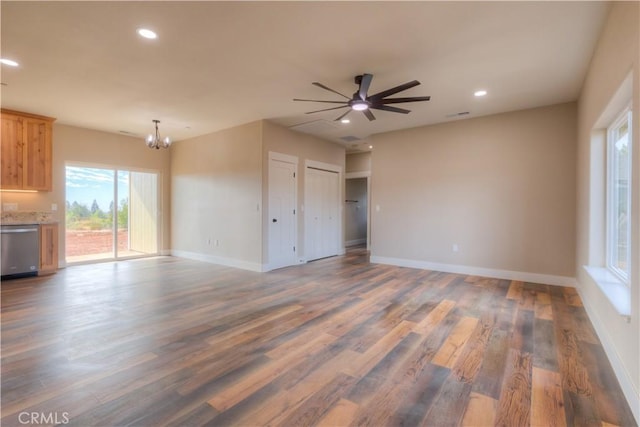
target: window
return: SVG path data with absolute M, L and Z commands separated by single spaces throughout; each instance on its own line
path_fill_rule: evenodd
M 625 283 L 629 283 L 631 252 L 630 248 L 631 232 L 630 218 L 631 196 L 630 186 L 631 180 L 631 110 L 628 106 L 607 129 L 607 215 L 606 224 L 607 246 L 607 267 Z

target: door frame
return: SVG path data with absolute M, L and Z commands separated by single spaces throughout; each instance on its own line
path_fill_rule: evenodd
M 339 165 L 322 162 L 313 160 L 305 159 L 304 178 L 305 183 L 304 200 L 304 204 L 302 207 L 304 214 L 304 252 L 304 258 L 307 262 L 307 249 L 308 245 L 307 238 L 306 227 L 308 219 L 306 209 L 303 207 L 309 204 L 309 200 L 308 181 L 307 177 L 309 168 L 322 170 L 337 173 L 338 175 L 338 222 L 337 220 L 338 228 L 338 240 L 337 244 L 338 250 L 338 255 L 344 255 L 346 252 L 344 238 L 344 177 L 343 168 Z
M 270 202 L 271 198 L 271 184 L 269 181 L 272 161 L 277 161 L 294 164 L 296 171 L 293 200 L 296 211 L 294 223 L 294 240 L 296 248 L 299 249 L 298 234 L 299 221 L 298 192 L 298 176 L 299 172 L 298 168 L 299 164 L 299 160 L 297 156 L 294 156 L 277 152 L 269 151 L 268 154 L 267 188 L 267 202 L 264 216 L 267 229 L 266 249 L 268 262 L 263 268 L 263 271 L 270 271 L 274 269 L 274 267 L 271 261 L 270 251 L 271 229 L 269 226 Z M 290 265 L 295 265 L 300 262 L 299 250 L 296 250 L 295 261 Z M 276 268 L 283 268 L 281 266 Z
M 347 172 L 345 175 L 345 181 L 351 179 L 366 178 L 367 192 L 367 227 L 366 246 L 367 250 L 370 250 L 371 244 L 371 171 L 362 171 L 360 172 Z

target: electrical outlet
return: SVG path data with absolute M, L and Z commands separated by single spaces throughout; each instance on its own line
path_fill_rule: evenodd
M 51 210 L 53 211 L 57 211 L 58 207 L 59 206 L 55 203 L 54 202 L 51 206 Z
M 459 247 L 458 244 L 453 244 L 452 246 L 452 250 L 453 252 L 457 252 L 459 251 Z

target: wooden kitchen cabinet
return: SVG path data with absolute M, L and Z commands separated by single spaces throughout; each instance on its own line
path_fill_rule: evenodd
M 40 262 L 38 274 L 43 275 L 55 273 L 58 267 L 58 224 L 42 224 L 39 226 L 40 246 Z
M 18 112 L 2 109 L 1 116 L 2 138 L 0 142 L 0 188 L 10 190 L 27 190 L 52 191 L 52 125 L 55 119 L 47 117 Z

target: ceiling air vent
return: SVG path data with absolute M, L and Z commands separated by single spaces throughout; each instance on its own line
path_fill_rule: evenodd
M 353 136 L 344 136 L 339 138 L 345 142 L 351 142 L 360 140 L 360 138 Z
M 463 116 L 471 114 L 467 111 L 463 111 L 465 112 L 460 112 L 446 115 L 445 117 L 450 118 Z

